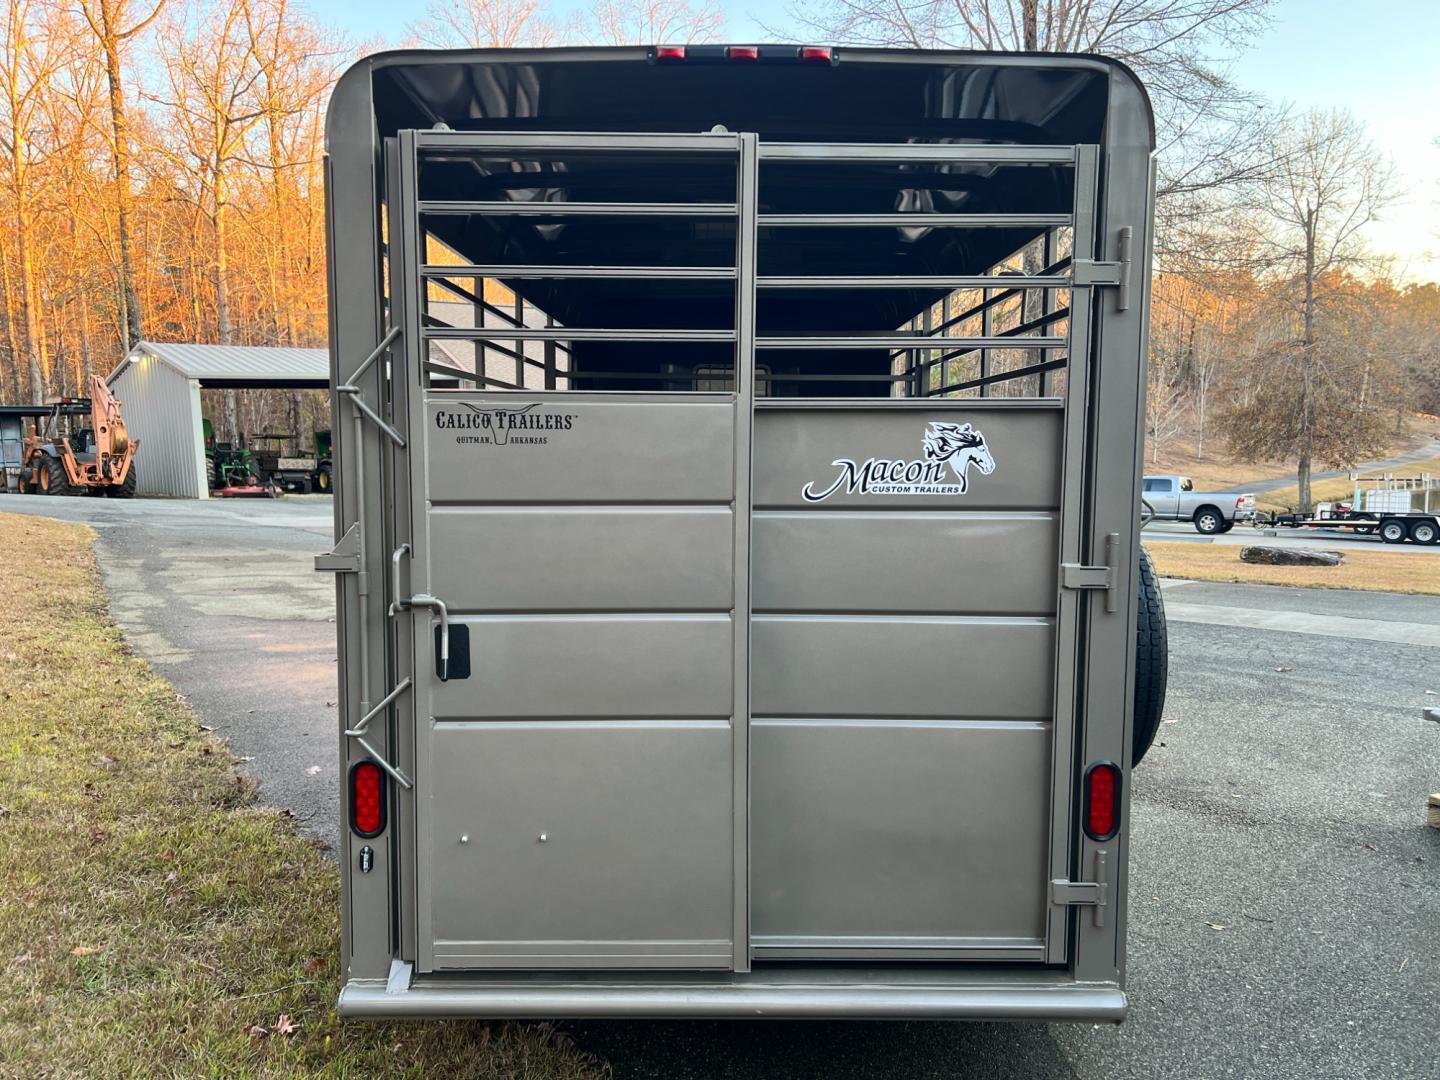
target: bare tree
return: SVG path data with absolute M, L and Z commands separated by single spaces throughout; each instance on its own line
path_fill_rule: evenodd
M 716 0 L 701 0 L 693 4 L 686 0 L 599 0 L 586 29 L 588 39 L 603 44 L 638 44 L 703 42 L 715 39 L 725 24 L 725 13 Z
M 122 54 L 128 42 L 146 29 L 160 13 L 165 0 L 158 0 L 147 14 L 130 19 L 129 0 L 80 0 L 80 10 L 103 52 L 109 93 L 110 134 L 118 223 L 118 244 L 121 303 L 120 318 L 127 349 L 143 338 L 142 319 L 135 279 L 135 264 L 131 235 L 132 200 L 130 170 L 130 136 L 125 105 L 122 72 Z
M 573 25 L 560 22 L 551 17 L 540 0 L 435 0 L 426 8 L 426 17 L 414 25 L 413 32 L 425 45 L 442 48 L 473 48 L 539 46 L 553 45 L 575 30 Z
M 1160 169 L 1157 194 L 1172 214 L 1204 214 L 1208 207 L 1189 205 L 1200 193 L 1261 178 L 1268 173 L 1270 134 L 1278 122 L 1258 96 L 1240 88 L 1231 77 L 1232 60 L 1267 26 L 1275 0 L 829 0 L 816 6 L 798 0 L 790 7 L 793 19 L 835 41 L 886 46 L 1099 53 L 1122 59 L 1140 75 L 1155 102 Z
M 1230 417 L 1231 443 L 1244 454 L 1295 457 L 1301 511 L 1311 510 L 1311 467 L 1318 456 L 1341 467 L 1372 451 L 1376 443 L 1375 412 L 1366 398 L 1371 366 L 1356 335 L 1354 321 L 1338 301 L 1354 291 L 1351 274 L 1373 262 L 1361 235 L 1395 196 L 1394 170 L 1375 150 L 1360 123 L 1347 112 L 1312 111 L 1299 118 L 1279 140 L 1276 174 L 1256 189 L 1254 204 L 1258 229 L 1259 270 L 1291 315 L 1290 336 L 1275 348 L 1259 374 L 1262 384 L 1255 407 L 1235 410 Z

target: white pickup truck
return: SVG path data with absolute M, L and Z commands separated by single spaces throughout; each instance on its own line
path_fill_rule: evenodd
M 1143 497 L 1152 509 L 1155 520 L 1191 521 L 1198 532 L 1208 535 L 1230 531 L 1237 521 L 1253 520 L 1255 514 L 1256 499 L 1254 494 L 1196 492 L 1191 478 L 1176 475 L 1148 475 L 1143 478 Z

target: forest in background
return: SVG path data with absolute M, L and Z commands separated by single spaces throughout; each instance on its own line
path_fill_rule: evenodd
M 350 41 L 289 0 L 9 0 L 0 38 L 0 216 L 13 224 L 0 239 L 0 398 L 25 403 L 79 390 L 90 373 L 107 373 L 135 340 L 322 346 L 326 336 L 322 154 L 324 109 L 333 79 L 352 59 L 388 44 L 500 46 L 709 40 L 721 33 L 725 17 L 716 0 L 606 0 L 561 14 L 537 0 L 438 0 L 393 43 Z M 1362 242 L 1365 226 L 1388 211 L 1398 194 L 1393 173 L 1353 118 L 1344 113 L 1300 112 L 1250 93 L 1230 77 L 1230 64 L 1268 24 L 1273 0 L 824 0 L 795 6 L 791 22 L 816 41 L 897 46 L 1103 53 L 1123 59 L 1142 76 L 1155 102 L 1160 146 L 1147 439 L 1156 453 L 1183 431 L 1206 454 L 1295 462 L 1304 501 L 1310 468 L 1346 467 L 1373 454 L 1411 411 L 1440 413 L 1440 285 L 1405 280 Z M 327 422 L 319 394 L 228 392 L 216 418 L 218 430 L 306 432 Z

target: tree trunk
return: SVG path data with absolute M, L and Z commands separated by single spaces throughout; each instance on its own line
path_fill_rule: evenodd
M 134 263 L 130 230 L 132 197 L 127 123 L 124 104 L 120 52 L 120 35 L 113 23 L 114 15 L 111 0 L 101 0 L 100 39 L 104 53 L 109 95 L 112 147 L 117 211 L 121 304 L 120 315 L 125 347 L 127 351 L 143 338 L 143 329 L 134 272 Z

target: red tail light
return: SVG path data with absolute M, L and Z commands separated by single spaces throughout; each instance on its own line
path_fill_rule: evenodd
M 382 832 L 386 824 L 386 790 L 383 772 L 375 762 L 367 760 L 356 764 L 350 771 L 350 809 L 352 829 L 361 837 L 371 838 Z
M 666 46 L 656 46 L 655 53 L 655 59 L 661 61 L 677 61 L 684 60 L 686 55 L 686 47 L 674 45 Z
M 733 61 L 757 61 L 759 57 L 759 48 L 755 46 L 731 46 L 726 49 L 726 58 Z
M 1092 764 L 1086 772 L 1084 782 L 1084 825 L 1086 834 L 1093 840 L 1104 841 L 1114 837 L 1119 828 L 1121 775 L 1119 767 L 1111 762 L 1103 761 Z
M 831 63 L 833 59 L 833 50 L 829 47 L 803 46 L 800 57 L 802 61 L 811 62 Z

